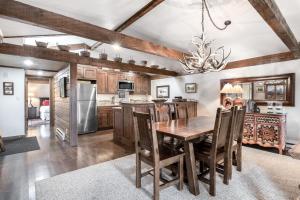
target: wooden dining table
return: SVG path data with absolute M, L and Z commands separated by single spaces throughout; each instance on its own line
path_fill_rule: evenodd
M 193 143 L 202 136 L 204 136 L 212 132 L 214 128 L 215 118 L 203 116 L 198 117 L 187 119 L 183 119 L 173 120 L 162 122 L 156 122 L 155 125 L 157 133 L 162 135 L 167 136 L 181 140 L 184 144 L 185 157 L 188 180 L 189 188 L 190 192 L 195 195 L 200 195 L 197 173 L 196 172 L 196 164 Z

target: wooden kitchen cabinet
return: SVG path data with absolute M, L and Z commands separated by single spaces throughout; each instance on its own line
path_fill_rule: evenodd
M 97 78 L 97 68 L 93 67 L 78 66 L 77 69 L 77 79 L 94 80 L 98 79 Z
M 99 106 L 98 109 L 98 129 L 100 130 L 105 129 L 109 129 L 113 127 L 113 111 L 112 106 Z
M 138 94 L 145 95 L 149 93 L 149 87 L 150 79 L 148 77 L 140 75 L 137 75 L 134 80 L 135 86 L 135 94 Z
M 120 108 L 114 109 L 114 139 L 115 142 L 126 146 L 133 150 L 135 146 L 135 137 L 134 133 L 133 116 L 133 108 L 138 112 L 148 112 L 148 111 L 150 107 L 154 107 L 154 103 L 143 103 L 139 104 L 129 103 L 122 103 Z
M 146 95 L 149 94 L 150 86 L 150 80 L 149 76 L 133 74 L 134 73 L 114 72 L 104 71 L 99 69 L 96 73 L 97 87 L 97 93 L 100 94 L 117 94 L 118 90 L 118 81 L 121 80 L 126 80 L 133 81 L 135 87 L 134 94 Z
M 108 73 L 107 80 L 107 93 L 110 94 L 116 94 L 118 89 L 119 74 L 117 73 Z
M 97 72 L 97 93 L 100 94 L 106 94 L 107 92 L 107 72 L 106 72 L 99 70 Z
M 77 79 L 83 79 L 84 77 L 83 67 L 78 66 L 77 69 Z
M 97 69 L 93 67 L 84 67 L 83 70 L 84 75 L 84 79 L 92 80 L 96 80 L 97 76 Z

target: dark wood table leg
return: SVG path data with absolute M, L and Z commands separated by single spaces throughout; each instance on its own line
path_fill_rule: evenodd
M 197 195 L 201 194 L 200 193 L 199 188 L 198 179 L 196 171 L 196 166 L 194 150 L 192 142 L 184 142 L 184 147 L 186 162 L 187 173 L 189 186 L 189 190 L 192 194 Z

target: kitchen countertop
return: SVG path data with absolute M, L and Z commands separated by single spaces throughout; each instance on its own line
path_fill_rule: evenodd
M 97 102 L 97 107 L 117 107 L 121 105 L 118 103 L 112 104 L 114 103 L 107 103 Z

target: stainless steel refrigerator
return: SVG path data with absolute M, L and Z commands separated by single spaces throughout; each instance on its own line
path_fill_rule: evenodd
M 96 84 L 92 84 L 89 82 L 79 82 L 77 85 L 77 116 L 78 130 L 78 134 L 83 134 L 87 133 L 96 132 L 98 127 L 97 117 L 96 96 Z

